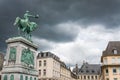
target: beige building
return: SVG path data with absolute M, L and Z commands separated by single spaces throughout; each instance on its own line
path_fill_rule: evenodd
M 38 79 L 41 80 L 75 80 L 73 79 L 77 78 L 75 74 L 71 72 L 71 71 L 65 64 L 65 63 L 60 60 L 60 58 L 53 54 L 49 52 L 40 52 L 37 57 L 37 65 L 38 63 L 37 68 L 39 72 L 39 74 Z
M 67 67 L 64 62 L 61 62 L 60 71 L 60 76 L 61 80 L 70 80 L 71 78 L 71 70 L 67 68 Z
M 89 64 L 86 62 L 84 62 L 81 67 L 82 68 L 78 68 L 76 64 L 76 68 L 74 68 L 73 73 L 74 71 L 77 75 L 77 79 L 80 80 L 100 80 L 100 74 L 101 74 L 100 70 L 101 72 L 100 68 L 100 64 Z
M 39 77 L 38 75 L 39 80 L 56 80 L 60 79 L 60 59 L 55 55 L 49 52 L 43 52 L 45 53 L 42 52 L 38 54 L 37 59 L 37 65 L 38 63 L 37 68 L 39 72 Z
M 109 42 L 107 47 L 105 51 L 104 50 L 101 58 L 102 66 L 102 68 L 101 66 L 102 74 L 102 80 L 120 80 L 120 41 L 112 41 L 110 42 Z
M 77 78 L 77 76 L 69 69 L 71 68 L 68 68 L 64 62 L 61 62 L 60 71 L 60 79 L 63 80 L 76 80 Z

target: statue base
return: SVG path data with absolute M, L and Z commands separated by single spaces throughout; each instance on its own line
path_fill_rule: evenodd
M 11 38 L 10 37 L 7 41 L 6 39 L 6 42 L 8 45 L 7 49 L 6 60 L 3 67 L 2 74 L 2 79 L 0 80 L 37 80 L 38 78 L 38 73 L 36 69 L 36 63 L 37 49 L 37 45 L 36 45 L 28 40 L 22 37 L 15 37 Z M 28 49 L 33 53 L 30 53 L 34 56 L 31 57 L 33 57 L 32 59 L 34 60 L 32 60 L 28 57 L 26 57 L 30 54 L 28 54 L 29 53 L 22 51 L 26 49 Z M 35 62 L 32 64 L 30 63 Z M 31 61 L 33 62 L 30 62 Z

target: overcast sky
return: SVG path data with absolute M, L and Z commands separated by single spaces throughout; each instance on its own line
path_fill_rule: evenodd
M 81 64 L 82 64 L 83 60 L 84 60 L 90 63 L 100 63 L 100 57 L 102 53 L 102 52 L 106 47 L 109 41 L 118 40 L 120 40 L 120 0 L 0 0 L 0 51 L 6 51 L 7 46 L 5 42 L 5 40 L 11 37 L 17 36 L 17 27 L 13 25 L 14 22 L 16 17 L 18 16 L 22 18 L 26 10 L 29 10 L 31 14 L 37 14 L 41 15 L 39 19 L 31 19 L 31 21 L 33 21 L 37 22 L 38 26 L 38 27 L 33 33 L 32 40 L 33 38 L 34 43 L 38 44 L 39 48 L 39 51 L 48 51 L 52 52 L 57 55 L 65 62 L 70 65 L 75 65 L 76 63 Z

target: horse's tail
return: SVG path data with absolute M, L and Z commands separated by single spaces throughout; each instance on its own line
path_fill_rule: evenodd
M 19 21 L 21 19 L 18 17 L 17 17 L 14 23 L 15 26 Z

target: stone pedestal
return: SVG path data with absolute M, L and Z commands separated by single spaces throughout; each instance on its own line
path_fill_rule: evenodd
M 38 78 L 38 73 L 36 69 L 36 63 L 37 49 L 37 45 L 36 45 L 33 43 L 22 37 L 13 37 L 15 38 L 10 38 L 7 40 L 6 41 L 7 45 L 8 43 L 6 58 L 5 64 L 4 64 L 2 72 L 2 80 L 37 80 Z

